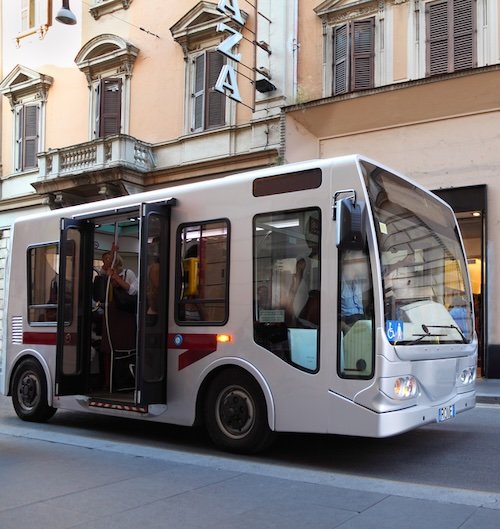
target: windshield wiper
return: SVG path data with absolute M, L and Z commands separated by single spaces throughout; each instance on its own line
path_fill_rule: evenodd
M 422 329 L 425 334 L 413 334 L 412 336 L 419 337 L 413 341 L 406 342 L 405 345 L 413 345 L 420 342 L 425 338 L 430 337 L 444 337 L 448 334 L 443 334 L 431 333 L 429 329 L 431 328 L 452 329 L 456 330 L 460 335 L 462 339 L 463 343 L 466 343 L 467 341 L 461 330 L 457 326 L 453 325 L 428 325 L 422 324 Z
M 466 337 L 458 326 L 453 324 L 447 325 L 429 325 L 429 326 L 422 324 L 422 329 L 423 327 L 424 332 L 428 332 L 428 328 L 432 328 L 453 329 L 457 331 L 465 344 L 467 341 Z

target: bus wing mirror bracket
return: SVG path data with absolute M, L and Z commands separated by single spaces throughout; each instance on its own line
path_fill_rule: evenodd
M 366 206 L 364 202 L 356 200 L 356 194 L 354 190 L 345 190 L 335 193 L 333 207 L 333 218 L 337 223 L 337 247 L 342 249 L 355 250 L 364 250 L 366 243 Z M 343 198 L 338 198 L 343 194 Z

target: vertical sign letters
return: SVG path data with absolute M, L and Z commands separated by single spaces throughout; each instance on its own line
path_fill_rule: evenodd
M 214 89 L 226 95 L 237 102 L 241 102 L 236 73 L 232 65 L 225 64 L 221 70 L 216 83 Z M 230 59 L 238 63 L 241 61 L 241 54 L 234 53 L 233 49 L 236 47 L 243 37 L 240 32 L 223 23 L 219 23 L 217 26 L 217 32 L 226 32 L 230 35 L 223 41 L 219 45 L 216 49 Z M 217 10 L 226 15 L 230 16 L 232 20 L 242 27 L 245 23 L 238 4 L 238 0 L 218 0 Z

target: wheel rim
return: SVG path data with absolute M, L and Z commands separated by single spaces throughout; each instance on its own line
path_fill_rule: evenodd
M 240 439 L 245 437 L 251 430 L 255 422 L 255 405 L 251 396 L 244 388 L 233 386 L 226 389 L 220 393 L 216 403 L 216 415 L 218 426 L 225 435 L 233 439 Z
M 32 372 L 25 372 L 19 381 L 17 394 L 19 404 L 23 411 L 30 412 L 37 407 L 40 400 L 41 391 L 40 382 L 37 376 Z

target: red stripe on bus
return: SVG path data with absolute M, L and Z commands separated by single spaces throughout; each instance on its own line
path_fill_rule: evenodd
M 178 334 L 168 334 L 168 347 L 174 349 L 181 349 L 186 350 L 179 355 L 178 363 L 178 369 L 181 370 L 211 354 L 217 350 L 217 334 Z M 57 343 L 57 333 L 49 332 L 23 332 L 23 344 L 40 345 L 50 345 L 55 346 Z M 64 335 L 68 345 L 74 345 L 76 342 L 76 334 L 72 333 L 68 333 Z
M 53 332 L 23 332 L 23 344 L 44 345 L 56 345 L 57 339 L 57 334 Z
M 168 334 L 168 347 L 174 349 L 185 349 L 185 351 L 179 355 L 178 362 L 178 369 L 179 371 L 189 366 L 207 356 L 211 354 L 217 350 L 217 334 L 187 334 L 177 333 L 177 334 Z

